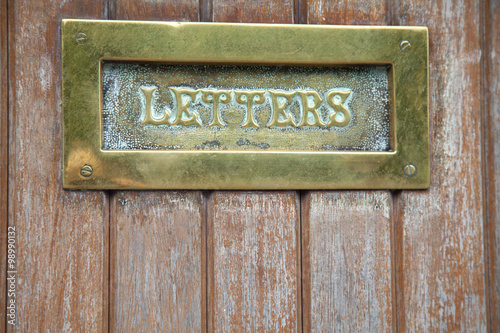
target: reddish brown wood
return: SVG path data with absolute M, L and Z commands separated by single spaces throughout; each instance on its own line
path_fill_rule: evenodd
M 213 0 L 213 10 L 211 20 L 215 22 L 234 22 L 257 23 L 294 23 L 294 0 L 282 0 L 274 1 L 258 0 L 254 1 L 234 0 L 230 1 L 226 0 Z
M 500 51 L 500 2 L 485 0 L 485 10 L 483 23 L 484 29 L 482 52 L 484 56 L 483 79 L 483 86 L 485 115 L 483 126 L 485 133 L 484 149 L 485 183 L 486 204 L 485 237 L 486 245 L 485 249 L 487 254 L 486 267 L 487 276 L 489 284 L 487 288 L 490 332 L 500 332 L 500 321 L 499 317 L 500 305 L 500 276 L 498 272 L 500 265 L 500 222 L 500 117 L 500 59 L 498 55 Z
M 334 331 L 390 331 L 392 326 L 391 239 L 391 225 L 390 221 L 391 201 L 389 196 L 370 191 L 362 193 L 358 192 L 308 192 L 303 200 L 302 231 L 303 238 L 304 330 L 317 332 Z
M 300 15 L 302 23 L 313 24 L 331 24 L 340 25 L 387 24 L 389 17 L 388 7 L 385 1 L 365 0 L 344 0 L 340 1 L 328 0 L 303 0 L 300 7 L 301 11 Z
M 17 326 L 8 326 L 9 331 L 100 331 L 103 327 L 103 277 L 108 269 L 104 266 L 106 238 L 104 238 L 108 217 L 106 193 L 98 191 L 87 192 L 63 191 L 61 184 L 61 146 L 62 130 L 61 104 L 60 23 L 62 18 L 104 18 L 107 3 L 95 1 L 9 1 L 9 34 L 10 38 L 9 55 L 10 74 L 9 79 L 10 96 L 9 101 L 9 225 L 17 228 Z
M 111 316 L 110 329 L 114 332 L 132 331 L 137 332 L 188 332 L 201 331 L 204 324 L 202 316 L 202 298 L 205 275 L 203 232 L 202 224 L 204 219 L 203 198 L 201 192 L 119 192 L 113 198 L 115 215 L 112 219 L 112 264 L 112 303 L 113 311 Z
M 131 329 L 139 331 L 206 331 L 206 268 L 205 243 L 206 238 L 203 196 L 201 191 L 187 192 L 145 191 L 140 192 L 117 192 L 113 197 L 112 207 L 111 276 L 110 331 L 127 331 Z M 173 21 L 198 21 L 200 17 L 199 1 L 188 0 L 160 1 L 117 1 L 111 0 L 109 17 L 117 19 Z
M 211 293 L 209 297 L 209 331 L 219 332 L 292 331 L 301 331 L 300 314 L 300 259 L 299 198 L 296 192 L 214 192 L 208 206 L 209 246 L 209 289 Z
M 368 330 L 381 331 L 391 330 L 395 316 L 394 310 L 395 279 L 393 272 L 394 267 L 393 262 L 397 256 L 394 252 L 397 246 L 391 244 L 392 227 L 390 222 L 391 196 L 388 191 L 368 191 L 328 192 L 324 191 L 307 193 L 302 203 L 303 211 L 302 231 L 303 239 L 303 314 L 305 331 L 345 330 L 364 331 Z M 349 0 L 339 1 L 309 0 L 301 3 L 301 22 L 312 24 L 388 24 L 389 12 L 385 2 Z M 372 251 L 366 252 L 364 246 L 373 247 Z M 348 231 L 358 230 L 354 235 Z
M 8 196 L 8 36 L 8 12 L 7 0 L 0 0 L 0 82 L 2 82 L 0 88 L 0 233 L 7 236 Z M 0 305 L 5 308 L 7 291 L 6 288 L 6 282 L 7 237 L 0 237 L 0 282 Z M 6 322 L 6 311 L 0 311 L 0 328 L 5 328 Z
M 405 25 L 421 25 L 429 27 L 430 45 L 430 78 L 431 188 L 427 191 L 406 191 L 402 193 L 400 203 L 403 243 L 403 267 L 405 322 L 405 329 L 409 331 L 486 331 L 486 303 L 484 265 L 483 211 L 481 149 L 482 130 L 481 125 L 481 60 L 481 30 L 480 25 L 482 9 L 478 1 L 459 0 L 452 3 L 448 1 L 401 0 L 393 2 L 396 7 L 394 23 Z
M 199 21 L 200 17 L 199 0 L 177 0 L 161 1 L 157 0 L 149 1 L 145 0 L 137 1 L 131 1 L 109 0 L 110 7 L 109 12 L 109 18 L 112 19 L 128 20 L 169 21 Z
M 445 1 L 405 0 L 379 3 L 372 1 L 304 1 L 297 6 L 291 1 L 239 3 L 215 0 L 212 8 L 209 2 L 175 0 L 167 2 L 110 1 L 110 17 L 124 19 L 185 20 L 209 19 L 236 22 L 293 22 L 293 8 L 301 8 L 301 21 L 311 23 L 429 25 L 431 46 L 430 61 L 432 180 L 430 191 L 401 192 L 392 199 L 387 191 L 305 192 L 302 204 L 302 241 L 304 253 L 301 257 L 298 193 L 292 192 L 214 192 L 207 207 L 202 192 L 116 192 L 111 200 L 111 246 L 108 242 L 108 200 L 104 191 L 74 192 L 61 190 L 60 161 L 61 136 L 59 26 L 61 17 L 104 18 L 106 3 L 98 1 L 82 2 L 10 1 L 6 15 L 7 1 L 0 2 L 0 77 L 3 82 L 0 93 L 0 230 L 6 229 L 6 194 L 8 190 L 9 225 L 17 227 L 18 271 L 18 325 L 9 331 L 107 331 L 107 266 L 111 265 L 110 331 L 144 330 L 206 330 L 208 323 L 213 331 L 265 330 L 301 330 L 301 263 L 303 259 L 304 330 L 335 328 L 389 331 L 393 320 L 400 331 L 484 331 L 488 320 L 491 332 L 498 331 L 500 226 L 498 221 L 499 125 L 499 5 L 494 1 L 485 0 L 486 14 L 478 1 L 462 0 L 452 3 Z M 210 271 L 210 316 L 207 316 L 206 281 L 207 259 Z M 0 279 L 5 279 L 5 244 L 1 242 Z M 205 233 L 209 232 L 209 259 L 205 254 Z M 480 113 L 472 110 L 484 105 L 483 133 Z M 481 38 L 485 60 L 481 79 Z M 481 21 L 486 24 L 485 34 L 481 37 Z M 205 226 L 207 208 L 211 227 Z M 10 49 L 7 53 L 7 23 Z M 3 310 L 0 325 L 6 322 Z M 5 296 L 5 282 L 0 299 Z
M 300 245 L 299 196 L 297 192 L 226 192 L 216 191 L 213 196 L 208 209 L 209 251 L 209 331 L 301 331 Z M 214 0 L 210 17 L 213 21 L 224 22 L 294 23 L 294 0 L 266 1 L 236 1 Z M 227 257 L 226 250 L 230 243 L 231 254 Z M 274 237 L 271 242 L 269 236 Z

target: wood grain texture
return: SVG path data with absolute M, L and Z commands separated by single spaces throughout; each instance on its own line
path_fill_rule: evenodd
M 214 192 L 208 207 L 208 219 L 209 233 L 208 242 L 209 274 L 209 332 L 254 332 L 301 331 L 300 312 L 300 261 L 299 198 L 296 192 Z
M 302 0 L 300 8 L 301 23 L 314 24 L 356 25 L 377 24 L 387 24 L 388 18 L 388 9 L 385 1 L 361 0 L 344 0 L 340 1 L 328 0 Z
M 209 292 L 208 330 L 218 332 L 249 331 L 301 331 L 300 233 L 299 192 L 235 192 L 215 191 L 208 207 L 208 225 Z M 215 22 L 294 23 L 294 0 L 264 1 L 236 1 L 215 0 L 208 6 L 210 10 L 209 19 Z
M 201 331 L 204 324 L 202 292 L 206 278 L 204 272 L 205 268 L 204 219 L 204 206 L 201 192 L 119 192 L 113 198 L 113 202 L 121 207 L 112 207 L 116 215 L 112 217 L 112 248 L 115 252 L 111 254 L 112 262 L 111 291 L 112 297 L 111 302 L 113 306 L 111 314 L 110 331 L 115 332 L 131 331 L 136 332 L 190 332 Z
M 0 282 L 0 304 L 6 307 L 7 287 L 6 289 L 7 254 L 8 196 L 8 76 L 8 36 L 8 9 L 7 0 L 1 0 L 0 3 L 0 93 L 0 232 L 2 236 L 0 239 Z M 0 311 L 0 328 L 6 328 L 6 311 Z
M 500 1 L 485 1 L 483 46 L 482 51 L 484 55 L 483 83 L 485 116 L 483 126 L 485 132 L 484 153 L 486 206 L 486 220 L 485 230 L 486 250 L 488 254 L 487 270 L 489 285 L 487 290 L 489 299 L 489 324 L 491 332 L 500 332 L 500 276 L 498 272 L 500 265 L 500 159 L 500 31 Z
M 205 244 L 206 238 L 203 196 L 201 191 L 185 192 L 151 191 L 117 192 L 112 197 L 112 233 L 110 263 L 111 267 L 110 318 L 110 331 L 128 331 L 132 328 L 136 331 L 206 331 L 206 271 Z M 190 0 L 156 1 L 120 1 L 110 0 L 109 18 L 124 20 L 198 21 L 200 17 L 199 1 Z
M 302 202 L 302 236 L 304 295 L 304 330 L 315 332 L 349 331 L 362 332 L 383 332 L 391 330 L 392 325 L 391 236 L 391 226 L 390 219 L 391 203 L 390 196 L 380 195 L 376 192 L 315 192 L 307 192 Z
M 9 331 L 33 332 L 62 331 L 100 331 L 105 327 L 103 309 L 104 279 L 107 269 L 104 265 L 106 250 L 105 232 L 108 222 L 108 204 L 105 192 L 96 191 L 88 192 L 64 191 L 62 187 L 61 164 L 61 142 L 62 134 L 60 63 L 60 23 L 62 18 L 104 18 L 106 4 L 101 1 L 9 1 L 10 69 L 9 86 L 10 90 L 9 105 L 10 120 L 9 175 L 9 226 L 16 226 L 18 255 L 17 264 L 17 323 L 15 327 L 8 325 Z
M 394 283 L 392 258 L 395 254 L 391 241 L 392 233 L 390 220 L 391 196 L 388 191 L 339 191 L 335 192 L 313 191 L 305 194 L 302 201 L 303 269 L 303 318 L 305 331 L 330 331 L 334 330 L 371 331 L 388 331 L 392 329 L 394 314 L 393 293 Z M 301 22 L 312 24 L 388 24 L 389 18 L 388 9 L 385 2 L 348 0 L 340 1 L 318 0 L 308 0 L 301 3 Z
M 400 203 L 400 216 L 403 229 L 403 268 L 405 321 L 398 327 L 402 331 L 454 331 L 473 332 L 486 330 L 486 306 L 484 265 L 483 212 L 481 149 L 482 132 L 481 125 L 481 73 L 480 27 L 481 7 L 479 1 L 459 0 L 455 1 L 395 0 L 397 24 L 428 26 L 430 39 L 430 88 L 431 178 L 431 185 L 429 191 L 406 191 L 402 193 Z
M 211 20 L 215 22 L 233 22 L 256 23 L 294 23 L 294 0 L 279 0 L 275 1 L 259 0 L 250 1 L 238 0 L 213 0 L 213 10 Z
M 121 0 L 109 0 L 109 18 L 112 19 L 128 20 L 169 21 L 199 21 L 200 19 L 199 0 L 171 0 L 167 1 L 157 0 L 143 0 L 139 1 Z

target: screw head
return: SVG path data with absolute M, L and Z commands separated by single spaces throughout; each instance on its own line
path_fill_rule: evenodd
M 87 41 L 87 35 L 83 32 L 78 32 L 76 35 L 76 39 L 77 43 L 81 45 L 86 43 Z
M 407 40 L 402 40 L 399 45 L 400 49 L 405 52 L 409 51 L 411 48 L 411 43 Z
M 416 174 L 416 168 L 413 164 L 409 164 L 404 167 L 404 172 L 407 177 L 414 177 Z
M 88 177 L 92 176 L 93 172 L 93 167 L 87 164 L 83 166 L 82 167 L 80 171 L 81 176 L 88 178 Z

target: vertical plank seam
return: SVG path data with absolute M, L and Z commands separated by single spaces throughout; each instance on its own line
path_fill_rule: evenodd
M 396 191 L 391 191 L 391 207 L 390 211 L 391 235 L 391 261 L 392 267 L 391 272 L 392 276 L 391 280 L 392 298 L 393 303 L 392 310 L 393 319 L 392 322 L 392 330 L 395 332 L 401 332 L 405 331 L 404 310 L 404 288 L 400 287 L 403 282 L 405 278 L 401 275 L 405 272 L 397 268 L 403 266 L 403 241 L 401 223 L 402 223 L 401 214 L 401 199 L 402 191 L 398 190 Z
M 109 190 L 106 194 L 108 198 L 108 236 L 107 241 L 108 245 L 107 248 L 108 252 L 107 271 L 108 278 L 107 285 L 108 292 L 105 304 L 107 315 L 107 328 L 108 332 L 112 332 L 112 325 L 114 322 L 112 318 L 114 314 L 114 301 L 115 297 L 113 287 L 114 267 L 114 261 L 116 260 L 113 255 L 116 252 L 114 247 L 116 246 L 116 235 L 112 234 L 115 230 L 112 224 L 118 222 L 112 218 L 117 216 L 112 214 L 117 212 L 114 203 L 116 191 Z M 106 20 L 112 20 L 116 19 L 116 7 L 114 3 L 115 0 L 107 0 L 106 13 Z
M 108 0 L 107 3 L 107 20 L 116 20 L 116 8 L 115 1 L 117 0 Z
M 402 191 L 390 191 L 391 200 L 390 215 L 390 226 L 391 260 L 391 272 L 392 308 L 392 331 L 397 332 L 405 330 L 404 320 L 402 320 L 402 315 L 404 312 L 404 298 L 402 294 L 405 288 L 400 288 L 400 284 L 403 280 L 402 273 L 403 275 L 403 270 L 399 270 L 398 267 L 403 264 L 403 250 L 403 239 L 399 227 L 402 222 L 401 215 L 401 195 Z M 398 4 L 397 0 L 386 0 L 386 18 L 388 25 L 400 25 L 397 8 Z
M 206 320 L 207 324 L 207 332 L 213 331 L 215 326 L 214 322 L 215 297 L 215 292 L 214 290 L 215 286 L 214 279 L 215 281 L 214 273 L 215 275 L 214 262 L 213 228 L 214 220 L 213 214 L 214 204 L 214 200 L 215 192 L 211 191 L 207 203 L 207 253 L 206 257 L 207 263 L 207 305 L 206 309 L 207 313 Z
M 118 192 L 113 191 L 110 195 L 109 199 L 110 211 L 109 217 L 110 221 L 109 226 L 109 247 L 108 268 L 109 274 L 108 287 L 109 291 L 108 296 L 108 331 L 113 333 L 115 322 L 114 318 L 115 316 L 115 302 L 116 294 L 115 282 L 116 260 L 115 256 L 116 252 L 116 245 L 117 241 L 116 228 L 117 219 L 116 212 L 117 212 L 116 205 L 116 193 Z M 111 213 L 115 211 L 115 214 Z
M 111 257 L 112 253 L 111 248 L 111 231 L 112 215 L 112 211 L 111 202 L 114 196 L 112 191 L 106 191 L 106 196 L 108 200 L 108 225 L 106 226 L 107 230 L 107 239 L 105 240 L 107 243 L 105 250 L 107 250 L 107 260 L 106 264 L 107 274 L 107 294 L 103 303 L 103 310 L 106 315 L 105 319 L 107 319 L 107 331 L 110 332 L 111 315 L 110 310 L 111 303 L 110 300 L 112 290 L 111 289 Z
M 293 16 L 294 24 L 299 24 L 301 23 L 300 12 L 300 7 L 301 5 L 300 0 L 294 0 L 294 11 Z
M 210 276 L 214 274 L 213 244 L 213 219 L 211 215 L 208 214 L 213 210 L 214 191 L 206 191 L 207 199 L 205 202 L 205 215 L 204 222 L 206 226 L 205 231 L 205 273 L 206 271 L 205 292 L 206 301 L 205 304 L 205 332 L 209 332 L 214 330 L 214 304 L 215 300 L 213 287 L 214 277 Z M 199 0 L 200 8 L 200 19 L 204 22 L 213 22 L 213 0 Z
M 303 274 L 303 263 L 302 232 L 303 227 L 302 220 L 303 222 L 302 213 L 302 199 L 303 191 L 298 190 L 297 193 L 299 201 L 298 206 L 298 224 L 299 232 L 298 234 L 299 238 L 297 241 L 298 246 L 297 250 L 297 254 L 299 258 L 298 262 L 300 267 L 296 268 L 299 270 L 299 281 L 297 281 L 298 285 L 297 287 L 300 294 L 300 299 L 296 299 L 299 304 L 297 311 L 300 311 L 297 315 L 298 319 L 300 316 L 300 327 L 298 327 L 299 332 L 305 332 L 304 325 L 304 296 L 303 283 L 304 279 Z M 301 0 L 294 0 L 294 14 L 293 16 L 295 24 L 303 24 L 303 10 Z
M 204 22 L 211 22 L 212 20 L 212 7 L 213 9 L 212 2 L 214 0 L 199 0 L 199 11 L 198 15 L 199 17 L 199 21 Z
M 210 303 L 210 295 L 211 287 L 209 283 L 211 280 L 209 275 L 214 271 L 209 269 L 209 265 L 211 256 L 209 244 L 211 232 L 209 234 L 209 200 L 212 200 L 212 191 L 202 191 L 203 208 L 204 212 L 201 223 L 203 223 L 202 228 L 204 227 L 204 231 L 202 234 L 202 244 L 205 254 L 203 259 L 202 255 L 202 268 L 204 271 L 204 286 L 205 290 L 201 290 L 204 298 L 204 302 L 201 309 L 204 313 L 204 321 L 202 324 L 201 331 L 205 333 L 209 331 L 210 324 L 209 322 L 211 318 Z M 213 21 L 212 10 L 213 7 L 212 2 L 214 0 L 199 0 L 199 21 L 204 22 L 209 22 Z
M 387 25 L 393 25 L 393 21 L 394 11 L 392 3 L 392 0 L 386 0 L 385 3 L 387 9 L 386 10 L 386 19 Z
M 396 253 L 395 249 L 396 239 L 396 230 L 394 218 L 393 219 L 396 207 L 395 199 L 396 197 L 395 193 L 392 190 L 390 194 L 391 198 L 389 202 L 390 206 L 389 212 L 390 216 L 390 249 L 391 271 L 391 286 L 392 314 L 392 318 L 391 327 L 393 332 L 397 332 L 397 311 L 396 274 Z
M 301 207 L 301 212 L 300 216 L 301 222 L 301 243 L 302 273 L 302 279 L 301 283 L 302 293 L 302 322 L 303 332 L 311 332 L 311 297 L 310 278 L 311 280 L 310 271 L 311 271 L 309 262 L 310 258 L 309 243 L 309 237 L 310 227 L 309 218 L 310 196 L 311 191 L 305 191 L 301 193 L 300 203 Z
M 199 21 L 205 22 L 205 10 L 204 5 L 205 7 L 205 1 L 203 0 L 199 0 L 198 7 L 198 13 Z
M 209 259 L 209 246 L 208 244 L 209 240 L 209 236 L 208 227 L 209 229 L 208 220 L 208 202 L 211 198 L 210 191 L 202 191 L 203 206 L 204 212 L 202 222 L 204 227 L 204 231 L 202 235 L 205 238 L 202 241 L 202 246 L 204 246 L 205 250 L 204 262 L 202 262 L 204 272 L 205 286 L 205 290 L 201 290 L 204 294 L 205 300 L 203 305 L 202 303 L 202 311 L 205 311 L 205 316 L 204 321 L 202 324 L 202 332 L 208 332 L 209 322 L 209 288 Z
M 494 297 L 494 281 L 491 277 L 492 271 L 492 265 L 490 249 L 490 237 L 495 235 L 491 233 L 489 229 L 491 218 L 488 206 L 491 195 L 488 186 L 490 176 L 487 165 L 489 163 L 487 150 L 491 148 L 488 143 L 488 139 L 492 122 L 488 122 L 490 97 L 488 93 L 489 85 L 489 74 L 488 70 L 489 64 L 489 47 L 487 40 L 491 31 L 489 27 L 489 14 L 490 5 L 489 0 L 480 0 L 480 7 L 483 13 L 480 13 L 480 41 L 481 55 L 480 78 L 481 114 L 480 119 L 481 123 L 480 127 L 482 131 L 481 136 L 482 177 L 483 207 L 483 242 L 485 259 L 484 262 L 484 270 L 486 302 L 486 323 L 488 332 L 493 332 L 493 327 L 492 323 L 493 319 L 492 302 L 491 298 Z
M 303 321 L 303 287 L 302 254 L 302 191 L 298 190 L 298 234 L 299 238 L 296 243 L 297 245 L 297 255 L 299 256 L 298 261 L 299 265 L 298 270 L 299 281 L 297 281 L 298 285 L 297 287 L 300 294 L 297 300 L 299 304 L 297 311 L 301 312 L 297 314 L 297 317 L 300 318 L 300 327 L 298 327 L 299 332 L 304 332 Z
M 306 195 L 307 191 L 299 191 L 299 206 L 300 214 L 299 212 L 300 226 L 300 240 L 299 244 L 300 248 L 300 277 L 301 299 L 301 328 L 302 332 L 308 332 L 305 326 L 304 315 L 305 311 L 304 306 L 305 302 L 304 283 L 305 279 L 304 278 L 305 273 L 304 272 L 304 267 L 303 258 L 306 253 L 303 243 L 304 237 L 303 238 L 304 219 L 305 219 L 303 215 L 305 212 L 302 207 L 303 204 L 305 204 L 305 200 L 303 200 L 303 196 Z

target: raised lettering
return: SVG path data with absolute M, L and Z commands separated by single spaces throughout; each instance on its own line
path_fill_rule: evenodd
M 265 99 L 265 89 L 260 91 L 235 91 L 236 101 L 241 104 L 247 103 L 247 117 L 245 122 L 241 127 L 252 127 L 259 128 L 254 118 L 253 111 L 253 106 L 254 98 L 257 97 L 255 100 L 256 103 L 260 104 L 264 103 Z M 242 98 L 245 97 L 245 99 Z
M 141 124 L 142 125 L 152 124 L 155 125 L 169 124 L 168 120 L 170 116 L 170 114 L 166 109 L 164 115 L 161 119 L 157 119 L 153 118 L 152 113 L 152 96 L 153 92 L 158 88 L 154 87 L 141 87 L 141 90 L 144 94 L 146 101 L 146 108 L 145 117 Z
M 323 100 L 316 91 L 305 91 L 307 92 L 298 91 L 297 93 L 301 96 L 303 107 L 303 114 L 302 119 L 298 127 L 309 126 L 325 126 L 325 124 L 321 121 L 320 116 L 317 110 Z M 309 113 L 312 113 L 314 117 L 314 122 L 309 123 L 308 117 Z M 312 106 L 309 105 L 309 96 L 312 96 L 314 105 Z
M 287 93 L 287 92 L 276 91 L 268 90 L 271 95 L 273 106 L 270 124 L 267 127 L 277 126 L 278 127 L 292 126 L 297 127 L 293 119 L 292 114 L 284 112 L 287 106 L 287 100 L 288 104 L 291 104 L 293 98 L 296 93 L 294 92 Z M 286 101 L 280 104 L 278 98 L 283 96 L 286 100 Z M 282 115 L 284 118 L 284 120 L 279 120 L 279 115 Z
M 201 123 L 198 118 L 197 114 L 193 112 L 192 115 L 188 108 L 191 102 L 195 100 L 199 90 L 181 89 L 172 88 L 170 88 L 174 93 L 176 98 L 177 108 L 177 112 L 176 117 L 172 125 L 187 125 L 185 126 L 193 125 L 197 125 L 201 127 Z M 192 99 L 185 102 L 184 104 L 182 100 L 182 95 L 187 95 Z M 184 112 L 189 119 L 181 119 Z
M 213 103 L 212 118 L 209 126 L 227 126 L 222 121 L 219 108 L 220 102 L 230 103 L 232 90 L 199 89 L 177 88 L 169 87 L 175 96 L 177 111 L 174 122 L 170 123 L 170 112 L 166 109 L 160 120 L 153 117 L 154 92 L 158 87 L 140 87 L 145 97 L 145 116 L 141 123 L 141 125 L 191 125 L 203 126 L 198 114 L 189 110 L 190 105 L 196 98 L 197 94 L 201 92 L 201 98 L 206 103 Z M 291 126 L 295 127 L 314 126 L 326 126 L 317 110 L 324 101 L 318 92 L 312 90 L 304 91 L 287 91 L 269 90 L 272 102 L 271 109 L 271 117 L 267 127 L 280 127 Z M 353 91 L 345 89 L 335 89 L 328 92 L 325 99 L 328 104 L 333 110 L 329 117 L 328 127 L 334 126 L 343 127 L 350 123 L 351 115 L 345 103 Z M 245 128 L 249 127 L 260 128 L 254 117 L 254 104 L 263 104 L 266 100 L 265 96 L 266 90 L 239 90 L 235 92 L 236 103 L 247 105 L 246 119 L 241 126 Z M 299 125 L 295 123 L 293 115 L 287 110 L 297 93 L 301 99 L 302 116 Z M 310 121 L 310 114 L 312 114 L 314 120 Z
M 330 115 L 330 120 L 326 127 L 336 126 L 341 127 L 345 127 L 349 123 L 351 119 L 351 115 L 349 110 L 343 105 L 348 97 L 350 96 L 351 92 L 350 90 L 345 91 L 337 90 L 331 90 L 327 95 L 326 99 L 328 103 L 335 111 Z
M 219 126 L 224 127 L 225 125 L 221 122 L 220 118 L 219 105 L 219 100 L 225 103 L 229 103 L 231 99 L 231 90 L 202 90 L 202 98 L 204 102 L 209 103 L 213 103 L 213 117 L 212 121 L 209 126 Z

